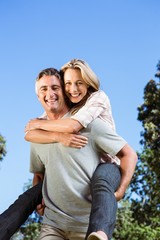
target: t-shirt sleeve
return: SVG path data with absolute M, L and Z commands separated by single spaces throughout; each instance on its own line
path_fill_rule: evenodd
M 82 125 L 82 126 L 86 128 L 88 124 L 92 122 L 93 120 L 99 116 L 105 111 L 106 111 L 109 109 L 110 112 L 110 102 L 108 97 L 103 91 L 99 90 L 91 94 L 91 95 L 88 99 L 83 107 L 76 113 L 72 116 L 71 117 L 71 118 L 76 120 L 80 122 Z
M 40 158 L 38 152 L 37 154 L 36 148 L 35 146 L 39 144 L 31 143 L 30 148 L 30 172 L 33 173 L 44 173 L 45 170 L 44 165 Z
M 125 139 L 124 139 L 120 136 L 113 130 L 110 127 L 108 123 L 106 123 L 100 119 L 98 118 L 92 122 L 91 129 L 92 139 L 93 137 L 96 147 L 100 152 L 107 153 L 111 155 L 113 158 L 127 143 Z

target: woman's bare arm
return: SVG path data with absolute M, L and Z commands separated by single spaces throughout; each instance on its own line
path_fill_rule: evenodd
M 46 131 L 42 130 L 29 130 L 31 131 L 27 131 L 25 135 L 25 140 L 30 142 L 39 143 L 50 143 L 59 142 L 63 144 L 65 146 L 73 147 L 75 148 L 79 148 L 83 147 L 88 143 L 88 139 L 85 137 L 79 134 L 62 133 Z
M 64 119 L 52 120 L 34 119 L 30 120 L 27 124 L 25 128 L 25 131 L 27 131 L 35 129 L 39 129 L 48 131 L 68 133 L 76 133 L 80 131 L 83 127 L 78 121 L 70 118 L 66 118 Z

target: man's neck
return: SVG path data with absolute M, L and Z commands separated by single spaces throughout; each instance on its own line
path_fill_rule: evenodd
M 55 120 L 63 118 L 65 114 L 66 114 L 70 111 L 68 110 L 70 109 L 66 108 L 64 109 L 60 112 L 49 112 L 45 113 L 47 114 L 47 119 L 50 120 Z

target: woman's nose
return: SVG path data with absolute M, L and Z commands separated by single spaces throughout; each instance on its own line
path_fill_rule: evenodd
M 77 91 L 77 87 L 76 84 L 72 84 L 70 90 L 72 92 L 76 92 Z

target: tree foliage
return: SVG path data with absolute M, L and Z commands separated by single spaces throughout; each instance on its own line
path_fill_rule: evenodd
M 30 221 L 26 221 L 28 222 L 26 223 L 22 226 L 21 227 L 11 238 L 11 240 L 37 240 L 39 236 L 40 231 L 40 227 L 41 227 L 40 223 L 38 223 L 34 221 L 34 218 L 30 218 Z
M 121 202 L 121 205 L 118 210 L 117 218 L 117 222 L 115 230 L 113 234 L 113 236 L 112 240 L 145 240 L 160 240 L 160 227 L 156 226 L 153 229 L 152 225 L 148 225 L 144 223 L 139 224 L 137 220 L 132 216 L 134 216 L 132 207 L 131 203 L 127 200 Z M 156 219 L 156 223 L 158 220 L 159 219 Z
M 141 138 L 140 143 L 143 149 L 138 153 L 139 159 L 135 175 L 131 187 L 133 192 L 137 194 L 138 198 L 135 200 L 133 200 L 132 207 L 134 211 L 133 217 L 137 220 L 139 224 L 145 224 L 148 228 L 150 225 L 152 229 L 160 226 L 158 221 L 160 214 L 159 186 L 160 180 L 160 163 L 159 159 L 160 153 L 160 83 L 154 80 L 150 80 L 147 84 L 144 89 L 144 103 L 138 107 L 138 120 L 142 122 L 143 130 L 141 133 Z M 159 72 L 160 68 L 160 64 L 158 64 L 157 67 Z M 158 74 L 154 76 L 160 77 Z
M 160 81 L 150 80 L 147 84 L 144 89 L 144 103 L 138 107 L 138 119 L 142 124 L 143 130 L 141 133 L 141 138 L 140 143 L 141 147 L 141 152 L 138 152 L 138 156 L 139 158 L 136 170 L 132 181 L 130 190 L 133 194 L 134 198 L 130 197 L 122 201 L 118 210 L 118 214 L 116 228 L 113 235 L 113 240 L 144 240 L 142 239 L 151 240 L 160 240 L 160 205 L 159 194 L 160 172 L 160 164 L 159 160 L 160 150 Z M 157 66 L 157 72 L 154 76 L 160 79 L 160 60 Z M 135 200 L 135 192 L 137 197 Z M 129 196 L 127 193 L 127 197 Z
M 0 134 L 0 160 L 1 162 L 6 154 L 6 142 L 3 136 Z

